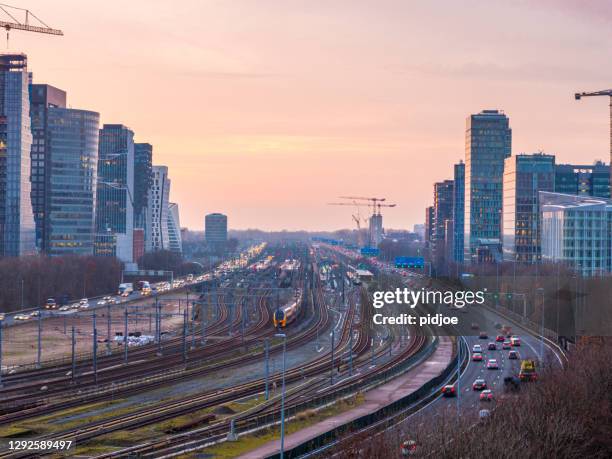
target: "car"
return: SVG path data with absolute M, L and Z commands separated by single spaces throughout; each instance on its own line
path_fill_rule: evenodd
M 514 335 L 510 337 L 510 342 L 513 347 L 518 347 L 521 345 L 521 341 L 519 337 L 515 335 Z
M 417 452 L 417 442 L 414 440 L 406 440 L 401 443 L 401 446 L 400 451 L 403 457 L 404 456 L 412 456 L 416 454 Z
M 482 361 L 483 359 L 483 357 L 481 353 L 473 353 L 472 357 L 472 361 Z
M 97 304 L 98 305 L 103 305 L 107 304 L 107 301 L 104 299 L 102 299 L 98 301 Z
M 486 365 L 487 369 L 492 369 L 496 370 L 500 368 L 496 359 L 489 359 Z
M 495 340 L 497 341 L 495 342 L 503 342 L 505 341 L 505 337 L 502 335 L 497 335 Z
M 106 301 L 109 302 L 113 299 L 112 298 L 111 296 L 106 296 L 102 298 Z
M 64 305 L 59 308 L 59 311 L 62 312 L 68 311 L 72 308 L 68 305 Z
M 446 385 L 442 388 L 442 392 L 443 396 L 448 397 L 455 397 L 456 395 L 456 390 L 454 385 Z
M 497 350 L 497 346 L 495 342 L 489 342 L 487 348 L 489 350 Z
M 513 360 L 519 360 L 520 358 L 520 357 L 519 353 L 515 350 L 510 350 L 508 354 L 508 359 Z
M 486 332 L 482 331 L 479 335 L 479 339 L 488 339 L 488 334 Z
M 69 306 L 71 307 L 69 308 L 74 309 L 79 309 L 80 305 L 80 303 L 75 303 Z
M 487 389 L 487 384 L 485 380 L 481 378 L 479 378 L 475 380 L 472 386 L 472 389 L 476 391 L 479 391 Z
M 40 313 L 37 309 L 37 311 L 34 311 L 30 313 L 30 317 L 37 317 L 41 314 Z
M 494 325 L 495 330 L 496 329 L 500 329 L 502 328 L 502 324 L 498 322 L 497 321 Z
M 86 309 L 90 307 L 90 305 L 87 301 L 87 303 L 79 303 L 79 309 Z
M 503 342 L 502 347 L 503 350 L 507 350 L 511 349 L 511 342 L 506 340 L 506 341 Z
M 48 298 L 44 306 L 45 309 L 55 309 L 57 306 L 57 304 L 54 298 Z
M 482 349 L 481 345 L 477 344 L 475 344 L 474 346 L 473 344 L 472 352 L 475 353 L 481 353 L 482 351 Z
M 479 398 L 482 401 L 492 401 L 493 399 L 493 394 L 492 390 L 488 389 L 484 390 L 480 393 Z
M 4 313 L 0 313 L 0 321 L 4 320 L 5 319 L 5 315 Z
M 79 300 L 79 304 L 84 304 L 88 303 L 88 298 L 83 298 Z
M 14 316 L 14 320 L 23 321 L 30 319 L 30 316 L 26 314 L 18 314 Z

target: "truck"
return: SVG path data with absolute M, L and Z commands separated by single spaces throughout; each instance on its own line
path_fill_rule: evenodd
M 133 284 L 131 283 L 120 283 L 118 289 L 118 295 L 125 297 L 129 296 L 133 291 Z
M 534 360 L 521 360 L 521 365 L 519 373 L 519 379 L 524 382 L 535 381 L 537 380 L 536 364 Z

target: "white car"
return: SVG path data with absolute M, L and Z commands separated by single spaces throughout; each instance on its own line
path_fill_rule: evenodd
M 102 299 L 98 301 L 97 304 L 98 305 L 104 305 L 108 302 L 104 299 Z
M 59 307 L 59 311 L 63 312 L 68 311 L 72 308 L 70 307 L 72 306 L 66 305 Z
M 472 352 L 475 353 L 482 353 L 482 349 L 481 345 L 477 344 L 476 343 L 473 347 Z
M 30 319 L 30 316 L 26 314 L 18 314 L 14 316 L 14 320 L 17 320 L 22 321 Z
M 80 305 L 80 303 L 75 303 L 71 305 L 70 304 L 70 309 L 79 309 Z

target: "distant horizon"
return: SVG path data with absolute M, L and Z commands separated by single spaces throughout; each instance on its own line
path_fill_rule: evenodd
M 340 195 L 381 196 L 398 206 L 384 211 L 385 226 L 408 228 L 424 221 L 424 209 L 432 203 L 433 183 L 452 178 L 453 164 L 464 158 L 465 119 L 484 109 L 501 109 L 511 118 L 513 154 L 541 151 L 555 155 L 559 163 L 589 164 L 597 160 L 609 161 L 608 106 L 604 100 L 574 100 L 574 92 L 608 89 L 612 72 L 612 1 L 484 2 L 477 0 L 424 3 L 385 0 L 376 3 L 343 0 L 324 2 L 267 0 L 265 9 L 257 1 L 205 2 L 186 0 L 177 8 L 165 2 L 107 2 L 100 9 L 76 0 L 30 0 L 27 6 L 52 27 L 63 29 L 65 37 L 51 37 L 12 30 L 8 52 L 25 52 L 34 83 L 46 83 L 67 91 L 68 106 L 100 112 L 102 123 L 122 123 L 135 131 L 135 141 L 153 144 L 153 164 L 169 166 L 170 200 L 179 204 L 181 225 L 194 228 L 202 226 L 207 209 L 224 209 L 237 228 L 321 228 L 320 232 L 351 225 L 351 208 L 340 209 L 325 205 Z

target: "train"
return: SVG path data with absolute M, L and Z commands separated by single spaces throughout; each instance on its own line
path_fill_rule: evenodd
M 273 324 L 275 328 L 284 328 L 295 320 L 300 310 L 302 297 L 301 292 L 298 292 L 293 300 L 288 304 L 275 310 L 273 317 Z

